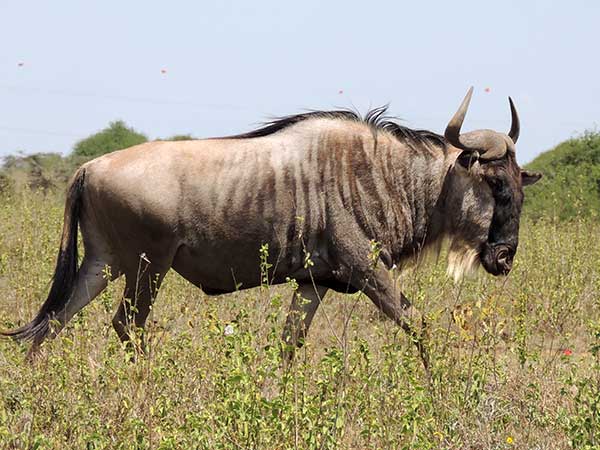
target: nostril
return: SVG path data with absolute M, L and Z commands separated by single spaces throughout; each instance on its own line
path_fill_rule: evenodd
M 509 254 L 507 250 L 506 249 L 502 249 L 504 250 L 499 251 L 496 258 L 498 262 L 506 262 L 509 258 Z
M 512 262 L 509 258 L 505 257 L 502 258 L 498 260 L 498 265 L 501 270 L 504 274 L 508 274 L 512 268 Z
M 496 256 L 496 264 L 498 268 L 502 273 L 507 274 L 511 271 L 512 265 L 512 259 L 508 248 L 504 247 L 499 250 Z
M 498 266 L 500 270 L 504 273 L 508 273 L 510 271 L 511 267 L 510 263 L 508 262 L 506 258 L 504 258 L 499 260 L 498 261 Z

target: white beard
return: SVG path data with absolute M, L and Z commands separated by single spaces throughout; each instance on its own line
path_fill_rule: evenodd
M 466 275 L 472 274 L 480 266 L 479 251 L 466 243 L 453 241 L 451 242 L 448 254 L 448 259 L 447 274 L 454 279 L 455 283 L 459 281 Z

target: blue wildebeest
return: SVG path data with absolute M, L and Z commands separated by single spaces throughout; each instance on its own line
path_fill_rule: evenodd
M 293 277 L 298 282 L 284 330 L 284 338 L 292 348 L 303 340 L 323 296 L 330 289 L 343 292 L 363 291 L 381 311 L 411 334 L 425 359 L 420 315 L 401 292 L 396 292 L 389 270 L 445 238 L 449 240 L 449 273 L 457 279 L 480 264 L 492 275 L 508 274 L 516 249 L 524 186 L 536 182 L 541 175 L 522 171 L 515 160 L 515 146 L 519 133 L 519 119 L 511 99 L 512 126 L 508 135 L 490 130 L 459 133 L 472 95 L 472 87 L 442 136 L 429 131 L 412 130 L 385 116 L 386 108 L 374 109 L 364 119 L 349 111 L 312 112 L 282 118 L 252 132 L 232 137 L 174 142 L 150 142 L 99 157 L 81 166 L 70 181 L 66 202 L 62 238 L 50 293 L 32 322 L 4 334 L 19 340 L 33 340 L 33 353 L 48 335 L 55 336 L 68 321 L 107 286 L 106 266 L 114 278 L 126 275 L 125 297 L 112 321 L 119 338 L 128 343 L 131 327 L 143 328 L 160 284 L 170 267 L 211 296 L 257 286 L 262 280 L 257 256 L 261 244 L 268 244 L 272 266 L 269 277 L 275 285 Z M 82 232 L 85 255 L 79 268 L 77 253 L 78 226 Z M 371 258 L 375 241 L 378 258 Z M 314 265 L 304 264 L 307 253 Z M 143 253 L 145 262 L 140 272 L 140 257 Z

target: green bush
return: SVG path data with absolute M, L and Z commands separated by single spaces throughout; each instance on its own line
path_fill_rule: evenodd
M 537 184 L 527 189 L 525 205 L 526 214 L 535 219 L 545 216 L 561 220 L 571 220 L 578 216 L 591 217 L 596 218 L 600 217 L 600 133 L 592 131 L 587 131 L 580 136 L 567 140 L 548 152 L 543 153 L 526 166 L 527 169 L 539 171 L 544 174 L 544 178 Z
M 132 128 L 128 127 L 123 121 L 119 120 L 110 123 L 108 127 L 78 142 L 74 147 L 72 154 L 76 156 L 89 157 L 95 157 L 118 150 L 130 147 L 148 141 L 147 136 L 136 131 Z
M 193 135 L 187 134 L 178 134 L 161 140 L 170 141 L 185 141 L 197 139 L 192 136 Z

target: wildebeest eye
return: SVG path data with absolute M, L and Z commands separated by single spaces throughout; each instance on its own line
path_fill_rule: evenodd
M 461 152 L 461 153 L 457 159 L 457 163 L 459 164 L 468 170 L 470 170 L 473 164 L 479 161 L 480 152 L 474 150 L 465 151 Z
M 477 161 L 477 157 L 470 153 L 463 152 L 458 158 L 457 161 L 461 166 L 467 169 L 470 169 L 471 165 L 475 162 Z

